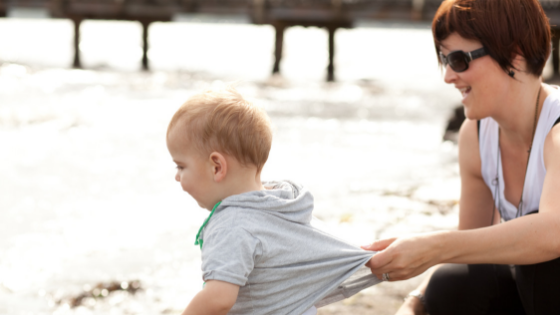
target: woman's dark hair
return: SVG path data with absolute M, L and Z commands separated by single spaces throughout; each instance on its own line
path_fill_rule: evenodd
M 479 40 L 493 59 L 497 61 L 503 70 L 507 72 L 513 67 L 512 63 L 515 52 L 526 59 L 528 72 L 538 77 L 542 72 L 551 50 L 551 34 L 549 22 L 538 0 L 445 0 L 439 7 L 432 23 L 432 29 L 436 52 L 439 54 L 441 44 L 450 34 L 455 33 L 466 39 Z

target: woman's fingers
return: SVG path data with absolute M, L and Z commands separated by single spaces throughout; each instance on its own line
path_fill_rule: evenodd
M 381 274 L 383 273 L 381 269 L 382 268 L 386 265 L 390 263 L 393 257 L 392 257 L 391 253 L 381 251 L 372 256 L 372 257 L 365 265 L 371 269 L 373 273 L 377 274 Z
M 431 267 L 434 266 L 432 262 L 425 260 L 420 261 L 416 259 L 415 261 L 411 261 L 402 265 L 398 262 L 394 262 L 384 267 L 384 268 L 389 269 L 389 273 L 391 281 L 395 281 L 406 280 L 417 276 L 423 273 Z
M 362 249 L 372 251 L 381 251 L 388 247 L 391 244 L 397 239 L 395 238 L 389 238 L 391 239 L 386 239 L 374 241 L 372 244 L 368 245 L 361 246 Z
M 388 272 L 389 276 L 389 281 L 397 281 L 406 280 L 416 276 L 417 275 L 422 273 L 423 272 L 418 272 L 418 270 L 406 269 L 407 270 L 403 270 Z
M 388 239 L 377 241 L 372 244 L 368 247 L 364 246 L 363 249 L 378 249 L 383 248 L 383 250 L 372 256 L 366 265 L 379 279 L 383 279 L 383 274 L 388 273 L 390 281 L 406 280 L 422 273 L 435 263 L 433 260 L 434 255 L 430 250 L 432 246 L 430 242 L 426 242 L 422 236 L 412 236 L 410 237 L 404 237 L 397 239 Z

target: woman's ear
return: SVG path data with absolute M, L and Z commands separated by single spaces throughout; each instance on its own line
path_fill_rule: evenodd
M 525 72 L 526 70 L 526 61 L 524 57 L 522 55 L 517 53 L 513 53 L 513 55 L 511 63 L 513 67 L 514 68 L 509 70 L 511 71 L 518 72 Z
M 226 177 L 228 169 L 227 161 L 225 157 L 225 156 L 218 152 L 212 152 L 210 155 L 209 159 L 211 164 L 212 170 L 212 175 L 215 182 L 220 182 Z

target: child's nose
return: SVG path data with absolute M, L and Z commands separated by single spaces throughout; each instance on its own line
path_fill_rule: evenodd
M 178 172 L 177 171 L 175 178 L 176 181 L 180 182 L 180 176 Z

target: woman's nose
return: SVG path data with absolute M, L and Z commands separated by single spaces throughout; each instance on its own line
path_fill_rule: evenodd
M 445 68 L 445 70 L 444 81 L 449 84 L 453 83 L 457 80 L 458 76 L 456 72 L 448 65 Z

